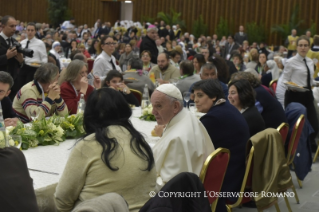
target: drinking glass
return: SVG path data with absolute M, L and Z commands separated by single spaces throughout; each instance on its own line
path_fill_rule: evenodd
M 178 81 L 178 79 L 170 79 L 170 83 L 174 85 L 175 87 L 177 85 Z
M 184 100 L 186 103 L 186 108 L 188 103 L 189 102 L 191 93 L 189 92 L 184 92 L 183 94 Z
M 32 120 L 32 121 L 36 121 L 38 119 L 39 115 L 40 114 L 36 113 L 36 111 L 32 111 L 34 112 L 31 112 L 31 116 L 30 116 Z
M 14 141 L 14 145 L 13 146 L 19 149 L 20 149 L 22 143 L 22 139 L 20 135 L 11 135 L 12 140 Z
M 189 109 L 194 115 L 196 111 L 196 107 L 195 103 L 189 103 Z

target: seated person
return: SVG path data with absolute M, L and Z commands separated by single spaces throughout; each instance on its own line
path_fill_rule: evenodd
M 228 98 L 230 103 L 238 109 L 239 111 L 244 117 L 249 127 L 250 135 L 250 137 L 254 136 L 257 133 L 264 130 L 265 128 L 265 123 L 261 115 L 255 106 L 255 92 L 248 81 L 246 80 L 235 80 L 237 81 L 232 81 L 229 85 L 229 93 Z
M 237 52 L 233 54 L 232 57 L 232 61 L 238 71 L 243 71 L 247 68 L 246 67 L 243 62 L 243 59 L 240 53 Z
M 151 97 L 151 102 L 153 106 L 153 113 L 158 124 L 162 126 L 166 125 L 163 134 L 156 132 L 157 135 L 162 135 L 161 139 L 157 142 L 153 148 L 157 174 L 156 187 L 157 191 L 161 189 L 166 183 L 178 174 L 182 172 L 191 172 L 199 175 L 205 160 L 215 149 L 211 140 L 206 130 L 197 117 L 192 114 L 186 109 L 183 108 L 183 100 L 182 95 L 176 86 L 169 84 L 165 84 L 158 87 L 153 93 Z
M 153 67 L 152 68 L 149 73 L 149 77 L 151 73 L 154 73 L 155 77 L 159 84 L 169 83 L 169 80 L 172 79 L 179 79 L 180 75 L 179 71 L 177 68 L 170 64 L 169 58 L 168 54 L 164 53 L 162 53 L 158 55 L 157 60 L 157 65 Z
M 11 91 L 11 87 L 12 87 L 14 82 L 13 79 L 9 73 L 2 71 L 0 71 L 0 102 L 1 104 L 3 117 L 5 126 L 16 126 L 18 119 L 16 116 L 16 114 L 12 108 L 12 103 L 9 97 L 7 96 L 9 95 Z
M 134 105 L 136 106 L 140 106 L 140 104 L 137 99 L 134 95 L 126 85 L 123 81 L 123 76 L 121 73 L 116 70 L 113 70 L 109 71 L 104 81 L 103 86 L 104 87 L 109 87 L 114 89 L 121 93 L 123 97 L 124 97 L 128 104 Z
M 200 72 L 200 76 L 201 80 L 212 79 L 218 79 L 218 75 L 217 68 L 210 62 L 203 65 Z M 225 84 L 221 81 L 219 81 L 222 87 L 224 95 L 225 95 L 226 101 L 228 101 L 228 88 L 226 84 Z M 189 103 L 193 103 L 194 97 L 193 93 L 192 95 L 191 93 L 191 99 L 189 102 Z M 190 86 L 189 91 L 190 92 L 192 93 L 192 89 L 194 84 Z
M 68 66 L 61 78 L 61 96 L 64 100 L 69 110 L 69 114 L 77 114 L 77 105 L 79 101 L 82 94 L 84 94 L 85 102 L 94 89 L 91 85 L 88 84 L 88 72 L 87 65 L 83 61 L 77 60 L 73 60 Z M 94 79 L 94 87 L 98 89 L 101 87 L 101 82 L 97 75 Z
M 122 195 L 129 205 L 129 210 L 136 212 L 148 201 L 150 191 L 154 191 L 155 187 L 156 173 L 153 154 L 150 147 L 143 137 L 132 125 L 129 119 L 132 114 L 132 110 L 126 102 L 122 95 L 115 90 L 108 88 L 104 88 L 95 91 L 89 96 L 84 114 L 84 128 L 87 134 L 79 141 L 78 141 L 70 154 L 65 168 L 57 186 L 55 196 L 55 200 L 58 211 L 71 211 L 75 206 L 84 201 L 109 193 L 114 192 Z
M 181 75 L 180 79 L 176 85 L 176 86 L 180 91 L 183 95 L 184 92 L 188 92 L 192 84 L 200 80 L 200 76 L 196 74 L 194 74 L 194 66 L 192 62 L 190 61 L 183 61 L 180 65 L 180 73 Z
M 143 64 L 142 60 L 138 59 L 130 59 L 128 62 L 128 69 L 124 74 L 124 78 L 129 80 L 130 79 L 132 78 L 132 82 L 127 84 L 128 87 L 139 91 L 143 94 L 145 85 L 146 84 L 148 85 L 149 93 L 150 95 L 154 91 L 155 87 L 154 83 L 152 82 L 148 76 L 148 72 L 147 71 L 143 71 Z
M 181 61 L 181 57 L 182 55 L 176 50 L 172 50 L 170 53 L 170 59 L 171 57 L 170 61 L 171 65 L 175 66 L 178 70 L 180 67 L 180 66 L 179 62 Z
M 123 71 L 127 71 L 123 69 L 124 65 L 127 66 L 128 61 L 131 59 L 136 58 L 134 55 L 134 52 L 132 50 L 132 45 L 130 44 L 126 44 L 125 49 L 125 51 L 121 56 L 119 60 L 120 67 L 121 67 Z
M 26 211 L 38 212 L 39 211 L 35 194 L 33 186 L 33 181 L 30 176 L 25 157 L 23 153 L 18 148 L 14 147 L 7 147 L 0 150 L 0 158 L 1 170 L 0 179 L 1 183 L 0 190 L 1 196 L 0 201 L 1 207 L 1 211 L 15 212 Z
M 260 80 L 256 78 L 253 74 L 246 72 L 237 72 L 231 76 L 231 81 L 239 80 L 240 79 L 247 79 L 255 91 L 256 93 L 256 101 L 260 102 L 261 108 L 257 110 L 261 110 L 261 114 L 264 120 L 266 129 L 267 128 L 273 128 L 277 129 L 277 127 L 279 127 L 281 123 L 286 122 L 287 124 L 287 120 L 283 108 L 276 98 L 272 96 L 271 95 L 267 90 L 261 86 L 261 84 Z
M 239 192 L 240 190 L 245 170 L 245 156 L 246 144 L 249 138 L 249 128 L 244 118 L 236 108 L 226 101 L 222 88 L 218 80 L 209 79 L 200 81 L 194 84 L 193 89 L 195 96 L 195 101 L 198 112 L 207 113 L 207 114 L 201 117 L 200 120 L 206 129 L 216 149 L 217 148 L 222 147 L 230 150 L 230 159 L 221 190 L 223 192 Z M 220 212 L 227 211 L 225 206 L 226 202 L 226 198 L 219 198 L 216 211 Z
M 91 58 L 91 56 L 86 49 L 84 44 L 83 43 L 79 43 L 81 44 L 78 44 L 77 49 L 81 51 L 81 53 L 85 55 L 87 59 Z
M 31 122 L 31 115 L 40 119 L 56 114 L 60 116 L 64 116 L 68 114 L 68 109 L 64 101 L 60 95 L 60 87 L 57 82 L 59 75 L 59 68 L 55 65 L 48 63 L 49 64 L 44 64 L 37 69 L 34 76 L 34 81 L 29 82 L 20 89 L 14 99 L 13 104 L 13 108 L 19 119 L 24 123 Z
M 268 60 L 265 65 L 264 67 L 264 71 L 267 72 L 262 76 L 261 81 L 264 86 L 269 87 L 270 82 L 273 80 L 274 80 L 278 79 L 280 74 L 279 71 L 277 64 L 274 60 Z

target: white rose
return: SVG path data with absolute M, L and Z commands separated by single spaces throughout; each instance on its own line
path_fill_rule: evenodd
M 154 109 L 150 108 L 148 110 L 148 114 L 152 114 L 152 110 Z
M 143 115 L 147 115 L 148 113 L 148 109 L 146 108 L 144 108 L 142 112 Z
M 4 140 L 4 136 L 2 131 L 0 131 L 0 140 Z
M 6 126 L 6 133 L 9 134 L 16 128 L 12 126 L 8 126 L 7 128 Z
M 15 146 L 15 144 L 14 140 L 10 139 L 9 142 L 10 147 L 11 146 Z

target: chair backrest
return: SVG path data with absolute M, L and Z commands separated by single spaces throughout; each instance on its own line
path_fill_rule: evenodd
M 223 148 L 219 148 L 216 150 L 208 156 L 202 168 L 200 175 L 200 179 L 202 182 L 206 191 L 210 192 L 212 191 L 216 192 L 220 192 L 221 188 L 223 184 L 224 178 L 228 165 L 230 157 L 230 151 L 227 149 Z M 212 211 L 216 211 L 215 210 L 218 200 L 217 195 L 214 195 L 214 197 L 210 197 L 213 195 L 207 195 L 210 203 L 211 205 Z
M 272 80 L 269 85 L 270 89 L 271 87 L 276 94 L 276 89 L 278 81 L 277 83 L 277 81 L 279 80 L 275 79 L 277 80 Z
M 90 73 L 92 71 L 94 62 L 94 59 L 89 59 L 87 60 L 88 66 L 88 72 Z
M 142 98 L 143 94 L 139 91 L 134 89 L 130 89 L 130 90 L 137 99 L 139 102 L 141 106 Z
M 305 119 L 304 115 L 301 115 L 298 119 L 294 126 L 294 127 L 291 134 L 290 140 L 288 146 L 287 160 L 287 164 L 290 165 L 293 161 L 295 156 L 296 150 L 298 146 L 299 140 L 302 133 L 303 127 L 304 127 Z
M 252 146 L 249 152 L 249 154 L 246 163 L 246 167 L 244 176 L 241 187 L 240 192 L 244 192 L 246 187 L 246 185 L 251 185 L 252 183 L 252 167 L 254 152 L 254 147 Z M 229 208 L 233 208 L 237 207 L 241 204 L 245 202 L 243 202 L 244 195 L 239 195 L 239 197 L 235 203 L 233 204 L 228 204 L 227 207 Z
M 288 124 L 284 122 L 284 123 L 281 124 L 277 129 L 281 135 L 283 142 L 283 144 L 285 144 L 289 130 L 289 124 Z

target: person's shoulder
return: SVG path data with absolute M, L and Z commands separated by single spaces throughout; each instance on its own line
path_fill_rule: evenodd
M 71 86 L 69 82 L 63 82 L 60 87 L 62 89 L 66 89 L 71 88 Z

